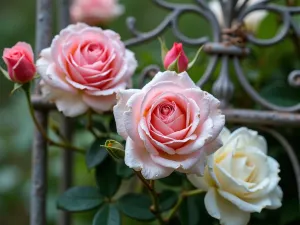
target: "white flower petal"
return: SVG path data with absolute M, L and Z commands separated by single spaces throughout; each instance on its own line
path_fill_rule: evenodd
M 247 225 L 250 219 L 250 213 L 242 211 L 225 199 L 220 196 L 214 188 L 211 188 L 207 193 L 204 200 L 205 206 L 209 214 L 213 217 L 220 220 L 221 225 Z
M 138 130 L 139 123 L 143 115 L 140 114 L 140 111 L 141 103 L 143 99 L 144 95 L 143 91 L 140 91 L 131 96 L 128 100 L 126 105 L 128 109 L 124 114 L 124 122 L 126 131 L 129 137 L 136 142 L 137 141 L 141 141 Z
M 187 175 L 188 180 L 192 183 L 195 187 L 205 191 L 208 191 L 209 187 L 209 186 L 206 182 L 204 177 L 199 176 L 195 174 L 189 174 L 191 175 Z
M 267 206 L 266 207 L 266 208 L 271 209 L 276 209 L 282 206 L 282 202 L 281 202 L 283 197 L 283 193 L 280 187 L 278 185 L 269 195 L 269 197 L 271 201 L 271 205 Z
M 65 92 L 58 89 L 52 87 L 42 82 L 41 87 L 42 93 L 45 98 L 49 100 L 54 101 L 57 107 L 58 111 L 61 111 L 65 116 L 74 117 L 78 116 L 84 113 L 88 110 L 88 106 L 82 101 L 82 98 L 80 94 L 74 94 L 69 92 Z
M 137 171 L 141 171 L 141 172 L 145 179 L 157 179 L 169 176 L 174 170 L 174 169 L 166 167 L 159 165 L 154 162 L 153 161 L 150 156 L 146 149 L 141 145 L 137 145 L 132 139 L 128 137 L 126 142 L 125 155 L 125 164 L 131 168 L 132 168 Z
M 83 94 L 82 97 L 83 101 L 91 108 L 96 112 L 98 113 L 102 113 L 106 111 L 112 110 L 113 107 L 116 103 L 116 94 L 109 95 L 105 96 L 94 96 Z
M 128 110 L 129 109 L 126 105 L 130 97 L 135 94 L 141 91 L 137 89 L 130 89 L 128 90 L 122 90 L 117 94 L 117 98 L 118 102 L 117 103 L 113 108 L 114 118 L 115 118 L 117 130 L 118 134 L 122 136 L 125 140 L 127 139 L 128 135 L 125 128 L 124 117 L 124 112 Z
M 165 82 L 163 81 L 168 81 L 177 84 L 179 87 L 184 88 L 198 88 L 186 72 L 183 72 L 179 74 L 173 71 L 167 71 L 163 72 L 158 72 L 150 82 L 144 86 L 143 90 L 148 91 L 152 88 L 152 86 L 158 83 Z
M 239 209 L 243 211 L 252 213 L 253 212 L 261 212 L 262 209 L 268 205 L 271 205 L 271 202 L 269 198 L 263 198 L 251 200 L 247 200 L 249 201 L 247 202 L 236 196 L 232 194 L 225 191 L 223 191 L 219 189 L 218 192 L 221 196 L 229 201 L 233 204 L 237 206 Z

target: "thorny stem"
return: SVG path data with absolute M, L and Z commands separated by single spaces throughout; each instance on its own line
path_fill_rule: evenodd
M 182 203 L 185 198 L 191 196 L 197 195 L 203 193 L 204 191 L 200 189 L 195 189 L 197 190 L 187 191 L 182 192 L 180 196 L 179 197 L 177 202 L 170 212 L 167 218 L 167 222 L 168 221 L 172 218 L 174 217 Z
M 160 225 L 165 225 L 166 223 L 162 217 L 160 210 L 159 203 L 158 195 L 155 190 L 154 183 L 155 183 L 154 180 L 150 180 L 150 182 L 149 182 L 144 178 L 140 172 L 136 171 L 135 172 L 138 177 L 142 182 L 148 190 L 150 194 L 152 200 L 152 204 L 153 204 L 150 208 L 150 210 L 156 217 L 159 222 Z
M 24 84 L 23 90 L 25 91 L 26 98 L 29 108 L 30 114 L 32 118 L 35 125 L 39 131 L 42 135 L 45 140 L 49 143 L 49 145 L 60 147 L 65 149 L 69 149 L 76 152 L 80 153 L 85 154 L 85 150 L 71 145 L 72 144 L 66 143 L 62 143 L 56 142 L 49 138 L 45 130 L 42 128 L 35 115 L 34 109 L 30 98 L 30 84 L 28 83 L 29 84 Z

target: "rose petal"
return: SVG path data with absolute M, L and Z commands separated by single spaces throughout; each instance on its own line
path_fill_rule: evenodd
M 211 188 L 207 193 L 205 196 L 204 202 L 208 213 L 213 217 L 220 220 L 220 224 L 225 225 L 247 225 L 250 219 L 250 213 L 242 211 L 228 201 L 227 201 L 220 196 L 218 195 L 217 191 L 213 188 Z
M 68 92 L 61 91 L 60 89 L 54 88 L 51 86 L 43 82 L 41 82 L 41 88 L 43 96 L 49 100 L 54 101 L 55 101 L 58 111 L 61 111 L 65 116 L 74 117 L 78 116 L 82 114 L 87 111 L 88 107 L 82 100 L 80 95 L 79 94 L 75 94 Z
M 57 68 L 54 63 L 48 64 L 48 62 L 46 58 L 39 58 L 41 59 L 37 60 L 37 68 L 38 72 L 41 76 L 44 81 L 49 85 L 50 85 L 55 88 L 60 89 L 64 91 L 72 93 L 76 93 L 77 91 L 65 81 L 63 76 L 64 76 Z M 42 51 L 41 55 L 42 54 L 44 53 L 47 54 L 47 51 Z M 49 66 L 44 66 L 47 65 Z
M 82 96 L 82 100 L 91 108 L 96 112 L 101 113 L 105 111 L 108 111 L 112 109 L 116 102 L 116 94 L 109 95 L 103 96 L 94 96 L 83 94 Z
M 120 90 L 116 97 L 118 101 L 116 105 L 113 108 L 113 112 L 116 123 L 117 131 L 118 134 L 122 136 L 125 140 L 127 139 L 128 135 L 126 131 L 124 120 L 124 112 L 129 110 L 130 109 L 126 105 L 130 97 L 134 95 L 135 94 L 140 92 L 140 90 L 136 89 L 131 89 L 127 90 Z
M 189 88 L 198 88 L 186 72 L 183 72 L 179 74 L 173 71 L 167 71 L 163 72 L 158 72 L 150 82 L 144 86 L 143 90 L 147 92 L 152 89 L 152 86 L 159 84 L 166 81 L 170 81 L 172 83 L 177 84 L 177 86 L 179 86 L 182 91 L 183 87 L 184 89 Z
M 159 155 L 151 155 L 152 160 L 158 164 L 163 165 L 176 169 L 182 168 L 183 170 L 187 170 L 191 168 L 198 162 L 201 155 L 201 153 L 199 150 L 198 152 L 194 152 L 188 155 L 180 155 L 176 154 L 172 155 L 162 152 L 161 151 Z
M 143 97 L 144 97 L 144 93 L 141 91 L 137 93 L 136 93 L 129 98 L 126 105 L 128 107 L 128 111 L 124 112 L 124 122 L 126 131 L 129 137 L 136 142 L 139 141 L 141 141 L 139 134 L 138 128 L 140 120 L 141 120 L 140 109 Z
M 169 154 L 175 154 L 175 150 L 165 145 L 154 139 L 151 135 L 147 125 L 145 117 L 143 117 L 140 122 L 139 125 L 139 133 L 140 137 L 144 142 L 147 150 L 152 154 L 158 155 L 158 150 L 164 151 L 165 152 Z
M 132 139 L 128 138 L 127 139 L 126 143 L 125 156 L 125 164 L 131 168 L 132 168 L 137 171 L 141 171 L 141 172 L 145 179 L 157 179 L 169 176 L 174 170 L 174 169 L 159 165 L 152 161 L 152 160 L 149 154 L 146 149 L 142 146 L 137 145 Z
M 199 176 L 195 174 L 188 174 L 187 177 L 188 179 L 195 187 L 200 189 L 204 191 L 208 191 L 209 187 L 209 186 L 206 182 L 204 178 L 201 176 Z
M 233 204 L 237 206 L 240 210 L 251 213 L 256 212 L 260 213 L 262 209 L 266 207 L 267 206 L 271 205 L 271 202 L 269 198 L 264 198 L 254 199 L 249 202 L 247 202 L 230 193 L 226 192 L 222 190 L 218 189 L 218 193 L 224 198 L 231 202 Z

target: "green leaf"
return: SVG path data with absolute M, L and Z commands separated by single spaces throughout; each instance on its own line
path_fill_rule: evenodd
M 113 205 L 104 205 L 96 214 L 94 217 L 92 225 L 121 225 L 120 214 L 117 208 Z
M 167 190 L 165 191 L 164 191 L 159 195 L 160 207 L 161 211 L 166 211 L 170 209 L 176 204 L 178 197 L 177 193 L 173 191 Z
M 160 179 L 157 181 L 161 182 L 166 185 L 174 187 L 178 187 L 182 186 L 183 182 L 183 176 L 180 174 L 176 172 L 173 172 L 171 175 L 165 178 Z
M 177 60 L 175 60 L 168 66 L 167 70 L 171 71 L 175 71 L 175 72 L 179 73 L 178 62 L 180 55 L 181 54 L 179 54 L 176 59 Z
M 127 166 L 124 162 L 125 161 L 120 161 L 122 162 L 118 162 L 117 165 L 117 175 L 125 179 L 129 179 L 134 173 L 132 169 Z
M 275 81 L 270 81 L 267 85 L 263 87 L 260 91 L 261 96 L 271 102 L 277 105 L 284 106 L 291 106 L 300 102 L 300 92 L 299 88 L 290 87 L 284 80 L 273 80 Z
M 202 45 L 197 52 L 195 56 L 192 61 L 188 64 L 188 66 L 187 70 L 188 70 L 193 67 L 193 66 L 197 60 L 201 51 L 203 47 Z
M 166 45 L 164 40 L 163 39 L 159 37 L 158 39 L 160 43 L 161 47 L 161 56 L 163 62 L 165 58 L 165 57 L 169 50 Z
M 79 187 L 75 187 L 71 188 L 62 194 L 59 198 L 57 202 L 57 208 L 60 209 L 72 212 L 77 212 L 90 210 L 100 206 L 103 202 L 103 198 L 98 189 L 94 187 L 87 187 L 81 186 Z
M 117 175 L 116 168 L 116 163 L 111 157 L 107 157 L 101 164 L 96 167 L 96 180 L 101 194 L 107 197 L 112 197 L 117 191 L 118 190 L 121 183 L 121 178 Z
M 118 205 L 120 210 L 126 215 L 130 217 L 138 220 L 147 221 L 153 220 L 155 219 L 155 215 L 150 211 L 151 201 L 148 195 L 131 193 L 121 197 L 118 201 Z
M 96 139 L 92 144 L 88 150 L 86 154 L 86 163 L 88 168 L 90 169 L 100 164 L 104 161 L 108 154 L 106 149 L 103 147 L 101 147 L 105 142 L 107 140 L 103 139 Z

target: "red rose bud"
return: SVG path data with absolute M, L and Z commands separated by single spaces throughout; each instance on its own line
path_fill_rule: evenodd
M 172 49 L 167 52 L 164 59 L 164 65 L 165 69 L 170 70 L 176 70 L 176 72 L 182 72 L 187 70 L 189 61 L 183 50 L 182 43 L 174 43 Z
M 11 48 L 5 48 L 2 57 L 4 61 L 7 66 L 8 76 L 6 74 L 7 78 L 14 82 L 22 84 L 31 81 L 34 77 L 36 72 L 36 68 L 34 62 L 34 55 L 32 49 L 30 45 L 24 42 L 18 42 L 16 45 Z

